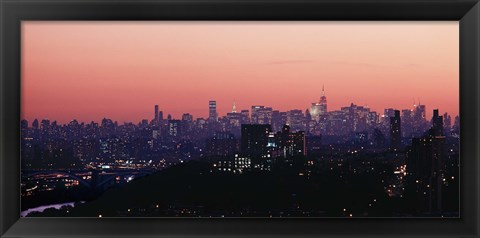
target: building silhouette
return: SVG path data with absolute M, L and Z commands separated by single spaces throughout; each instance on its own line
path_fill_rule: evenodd
M 226 157 L 232 155 L 238 151 L 237 145 L 237 141 L 232 133 L 226 132 L 216 132 L 212 138 L 208 139 L 206 143 L 207 153 L 210 157 Z
M 159 107 L 160 106 L 156 105 L 154 107 L 154 124 L 157 125 L 158 125 L 159 121 Z
M 211 100 L 210 102 L 209 100 L 209 121 L 216 121 L 218 120 L 217 107 L 216 101 Z
M 246 124 L 241 126 L 241 152 L 245 155 L 250 156 L 255 158 L 267 156 L 268 151 L 267 147 L 268 143 L 268 138 L 271 131 L 271 126 L 267 124 L 262 125 L 258 124 L 254 124 L 248 125 Z
M 400 111 L 398 110 L 394 110 L 394 114 L 393 117 L 390 117 L 390 136 L 391 148 L 398 149 L 401 147 L 401 135 L 402 137 L 401 130 L 401 124 Z
M 429 213 L 440 213 L 443 211 L 442 200 L 442 188 L 445 175 L 445 160 L 446 156 L 445 137 L 441 129 L 443 126 L 442 117 L 438 115 L 438 110 L 434 110 L 434 115 L 432 121 L 432 126 L 422 138 L 413 138 L 411 147 L 407 150 L 407 169 L 408 177 L 407 182 L 408 186 L 407 191 L 411 199 L 416 201 L 415 208 L 418 212 Z

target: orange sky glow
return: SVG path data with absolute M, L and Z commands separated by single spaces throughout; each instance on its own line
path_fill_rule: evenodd
M 427 106 L 427 118 L 435 107 L 454 116 L 459 114 L 459 22 L 211 22 L 139 21 L 133 22 L 23 21 L 22 29 L 22 117 L 28 120 L 49 118 L 63 124 L 75 119 L 85 122 L 98 121 L 105 117 L 121 123 L 153 118 L 154 105 L 158 104 L 165 117 L 169 114 L 178 119 L 187 112 L 196 117 L 208 118 L 208 100 L 216 100 L 219 116 L 231 111 L 234 100 L 238 110 L 251 109 L 251 105 L 263 105 L 272 107 L 276 110 L 306 109 L 321 96 L 322 85 L 325 85 L 329 112 L 351 103 L 368 106 L 382 115 L 384 108 L 408 109 L 419 101 Z

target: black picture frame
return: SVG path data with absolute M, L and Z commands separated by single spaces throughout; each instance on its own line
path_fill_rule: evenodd
M 286 236 L 291 237 L 352 237 L 361 236 L 384 237 L 479 237 L 480 211 L 479 182 L 480 126 L 480 4 L 476 0 L 262 0 L 56 0 L 0 0 L 1 27 L 0 94 L 0 237 L 150 237 L 154 236 L 201 237 L 213 236 L 232 237 Z M 252 219 L 222 218 L 218 219 L 148 218 L 20 218 L 20 177 L 20 86 L 21 68 L 20 46 L 21 32 L 20 23 L 24 20 L 289 20 L 375 20 L 455 20 L 460 22 L 460 76 L 461 154 L 461 199 L 460 218 L 452 219 L 426 218 L 376 218 L 306 219 L 302 218 L 288 219 Z

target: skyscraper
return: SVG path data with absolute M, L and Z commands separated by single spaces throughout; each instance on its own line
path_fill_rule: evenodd
M 157 124 L 158 124 L 159 120 L 159 106 L 157 105 L 155 105 L 154 110 L 154 123 Z
M 444 122 L 443 124 L 444 128 L 444 133 L 449 134 L 451 130 L 451 116 L 447 113 L 445 112 L 443 116 Z
M 302 110 L 295 109 L 287 112 L 287 123 L 290 127 L 291 130 L 296 132 L 297 131 L 305 131 L 305 118 L 303 113 Z
M 408 109 L 406 109 L 402 110 L 401 122 L 402 124 L 402 136 L 407 138 L 411 136 L 412 134 L 413 127 L 413 123 L 412 110 Z
M 325 95 L 325 92 L 324 85 L 322 85 L 322 95 L 320 99 L 320 115 L 323 115 L 327 113 L 327 99 Z
M 326 115 L 327 111 L 327 99 L 325 95 L 325 92 L 323 84 L 322 86 L 322 93 L 319 102 L 315 103 L 312 103 L 310 110 L 310 115 L 312 119 L 318 122 L 320 121 L 321 117 L 321 116 Z
M 163 119 L 163 111 L 159 111 L 158 116 L 159 121 L 163 121 L 164 117 Z
M 237 113 L 235 101 L 233 103 L 232 109 L 232 113 Z
M 250 123 L 250 121 L 249 110 L 241 110 L 240 115 L 241 113 L 241 119 L 240 123 L 242 124 L 246 124 Z
M 217 121 L 218 117 L 218 115 L 216 109 L 216 101 L 211 100 L 210 102 L 209 100 L 209 121 Z
M 258 106 L 252 106 L 252 110 L 251 119 L 252 124 L 271 124 L 272 122 L 272 117 L 273 109 L 270 107 L 260 106 L 256 105 Z
M 440 110 L 437 109 L 433 110 L 432 124 L 432 128 L 434 131 L 434 135 L 437 136 L 443 136 L 443 116 L 439 116 L 439 111 Z
M 426 119 L 426 106 L 419 103 L 418 105 L 414 105 L 412 118 L 413 122 L 413 133 L 412 131 L 413 136 L 422 136 L 425 131 L 429 128 L 428 122 Z
M 391 148 L 399 149 L 401 146 L 401 124 L 400 111 L 398 110 L 394 110 L 394 116 L 390 118 L 390 132 L 391 144 Z
M 297 132 L 291 133 L 289 135 L 289 141 L 288 145 L 286 149 L 287 155 L 292 156 L 301 155 L 305 156 L 306 155 L 306 151 L 305 134 L 302 130 Z
M 424 105 L 418 104 L 420 105 L 414 105 L 414 120 L 417 121 L 425 120 L 426 118 L 426 106 Z
M 442 133 L 441 129 L 443 126 L 443 117 L 438 115 L 438 110 L 434 110 L 434 115 L 432 119 L 432 126 L 422 138 L 413 138 L 411 147 L 407 153 L 407 161 L 408 183 L 407 192 L 416 199 L 418 203 L 416 209 L 423 212 L 442 212 L 442 188 L 445 175 L 445 159 L 446 157 L 445 138 Z

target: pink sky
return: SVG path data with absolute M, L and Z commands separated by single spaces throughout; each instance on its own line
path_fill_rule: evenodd
M 252 105 L 266 105 L 278 110 L 305 109 L 320 98 L 322 83 L 325 87 L 329 111 L 353 104 L 367 105 L 373 110 L 382 113 L 384 108 L 406 109 L 412 107 L 414 100 L 426 105 L 429 118 L 434 107 L 455 116 L 459 111 L 459 22 L 173 22 L 169 21 L 145 22 L 99 22 L 23 21 L 22 26 L 22 117 L 28 120 L 49 118 L 65 124 L 74 118 L 81 121 L 100 121 L 104 116 L 120 122 L 137 122 L 143 119 L 153 119 L 154 104 L 158 104 L 164 115 L 171 114 L 175 118 L 188 111 L 195 117 L 208 117 L 208 100 L 216 100 L 220 116 L 230 111 L 234 100 L 238 109 L 250 109 Z

